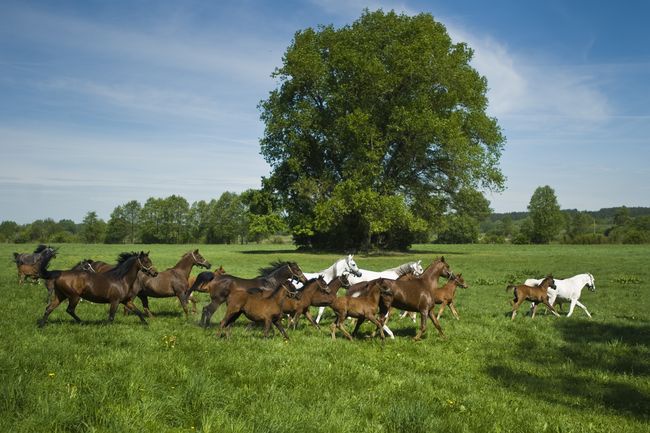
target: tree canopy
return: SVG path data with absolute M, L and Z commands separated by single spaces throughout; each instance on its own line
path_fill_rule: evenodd
M 297 244 L 320 247 L 359 247 L 386 242 L 386 247 L 405 247 L 423 230 L 431 230 L 461 189 L 503 189 L 504 179 L 498 164 L 505 140 L 495 118 L 487 116 L 487 82 L 469 63 L 474 52 L 464 43 L 453 43 L 444 26 L 428 14 L 409 16 L 380 11 L 366 12 L 352 24 L 337 29 L 330 25 L 298 31 L 283 58 L 283 65 L 273 73 L 279 84 L 260 105 L 265 131 L 261 143 L 261 153 L 272 168 L 269 178 L 264 180 L 265 187 L 278 195 Z

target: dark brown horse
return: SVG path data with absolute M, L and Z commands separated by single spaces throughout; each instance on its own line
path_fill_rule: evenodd
M 449 279 L 452 274 L 448 264 L 442 256 L 440 259 L 434 260 L 419 278 L 415 278 L 408 280 L 389 280 L 385 279 L 381 282 L 386 288 L 390 289 L 393 294 L 391 306 L 405 311 L 410 311 L 419 312 L 421 316 L 420 327 L 414 339 L 419 340 L 426 330 L 427 318 L 430 318 L 440 335 L 444 335 L 438 320 L 434 313 L 435 299 L 434 293 L 438 286 L 438 280 L 441 275 Z M 382 311 L 383 314 L 388 311 Z
M 285 299 L 282 305 L 283 313 L 292 316 L 293 328 L 295 330 L 297 326 L 298 318 L 307 312 L 312 303 L 314 296 L 318 291 L 326 295 L 330 293 L 328 286 L 323 276 L 319 275 L 318 277 L 308 280 L 300 290 L 296 292 L 296 296 Z M 311 324 L 318 329 L 320 329 L 318 324 L 313 319 L 310 315 L 306 315 Z
M 220 324 L 220 329 L 216 335 L 222 335 L 225 329 L 229 333 L 230 328 L 236 319 L 243 313 L 247 318 L 253 322 L 264 324 L 264 334 L 267 338 L 272 323 L 280 331 L 286 341 L 289 338 L 281 323 L 283 312 L 282 305 L 289 293 L 289 289 L 283 284 L 279 284 L 275 289 L 271 291 L 258 288 L 251 288 L 231 291 L 228 297 L 227 303 L 228 307 L 224 317 Z
M 200 286 L 206 284 L 205 288 L 209 291 L 211 298 L 211 302 L 203 310 L 200 324 L 205 327 L 209 325 L 211 317 L 217 309 L 228 297 L 232 291 L 258 288 L 264 291 L 274 291 L 282 283 L 290 279 L 296 279 L 305 284 L 306 279 L 300 267 L 294 262 L 276 262 L 266 268 L 260 269 L 261 276 L 250 279 L 241 278 L 227 274 L 216 276 L 212 273 L 208 272 L 204 272 L 198 275 L 194 284 L 188 291 L 188 296 Z
M 26 253 L 21 253 L 13 252 L 13 260 L 17 267 L 20 286 L 29 278 L 33 283 L 37 283 L 39 278 L 39 272 L 40 264 L 46 252 L 54 257 L 56 256 L 57 248 L 56 248 L 42 244 L 39 244 L 32 254 Z
M 53 255 L 46 254 L 40 266 L 40 277 L 46 280 L 46 285 L 52 285 L 54 296 L 46 308 L 43 316 L 39 323 L 40 327 L 44 326 L 50 314 L 63 300 L 68 299 L 69 304 L 66 310 L 77 322 L 82 322 L 74 311 L 81 298 L 96 303 L 109 303 L 110 307 L 108 321 L 112 322 L 119 304 L 123 304 L 136 314 L 146 324 L 143 314 L 135 306 L 132 301 L 135 295 L 133 286 L 139 271 L 155 276 L 156 272 L 147 253 L 141 252 L 139 253 L 123 253 L 119 256 L 117 265 L 110 271 L 103 273 L 95 273 L 82 270 L 56 271 L 49 271 L 47 267 Z
M 138 297 L 141 301 L 146 315 L 152 317 L 153 315 L 149 309 L 148 297 L 160 298 L 173 297 L 178 297 L 186 316 L 189 314 L 187 307 L 188 278 L 194 265 L 209 269 L 212 265 L 200 254 L 198 249 L 184 253 L 175 266 L 159 273 L 154 277 L 141 272 L 138 276 L 134 286 Z

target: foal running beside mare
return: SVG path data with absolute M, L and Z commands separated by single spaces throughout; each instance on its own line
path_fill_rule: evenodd
M 596 292 L 594 276 L 588 272 L 584 274 L 579 274 L 567 279 L 554 279 L 556 289 L 548 289 L 549 302 L 552 306 L 557 302 L 560 306 L 562 302 L 570 302 L 570 308 L 567 317 L 571 316 L 576 305 L 583 309 L 590 319 L 591 315 L 585 306 L 579 300 L 582 290 L 586 285 L 590 291 Z M 539 285 L 542 279 L 527 279 L 524 284 L 531 286 Z
M 553 277 L 549 275 L 542 280 L 539 286 L 529 286 L 524 284 L 520 285 L 507 285 L 506 290 L 514 289 L 514 294 L 512 314 L 511 320 L 514 320 L 519 306 L 526 300 L 530 301 L 534 303 L 532 318 L 534 318 L 537 307 L 539 303 L 543 303 L 553 314 L 559 317 L 559 315 L 548 301 L 548 288 L 556 288 Z

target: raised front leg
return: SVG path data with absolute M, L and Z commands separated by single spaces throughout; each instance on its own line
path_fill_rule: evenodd
M 58 307 L 63 299 L 65 299 L 63 296 L 59 297 L 59 294 L 55 292 L 55 295 L 50 302 L 46 308 L 43 316 L 38 323 L 38 326 L 42 328 L 45 324 L 46 323 L 48 318 L 52 311 Z
M 457 320 L 461 319 L 460 318 L 458 313 L 455 307 L 455 305 L 454 303 L 450 303 L 449 306 L 452 313 L 456 319 Z
M 124 307 L 128 309 L 132 312 L 136 314 L 141 321 L 142 324 L 147 325 L 147 323 L 145 319 L 145 315 L 135 306 L 132 299 L 128 299 L 128 300 L 123 301 Z
M 592 318 L 591 314 L 589 313 L 587 309 L 582 303 L 577 300 L 575 302 L 577 306 L 581 307 L 585 312 L 590 319 Z

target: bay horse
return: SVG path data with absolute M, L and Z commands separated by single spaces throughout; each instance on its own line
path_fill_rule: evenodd
M 208 269 L 212 266 L 200 253 L 198 249 L 194 249 L 196 250 L 185 252 L 175 266 L 158 273 L 155 277 L 142 273 L 138 274 L 134 287 L 138 298 L 141 300 L 145 314 L 150 317 L 154 317 L 149 308 L 148 297 L 159 298 L 174 297 L 178 298 L 187 318 L 188 315 L 187 302 L 189 295 L 185 295 L 188 290 L 188 278 L 194 265 Z
M 550 275 L 545 277 L 538 286 L 529 286 L 524 284 L 520 285 L 509 285 L 506 287 L 506 291 L 513 289 L 514 291 L 513 307 L 511 320 L 514 320 L 519 307 L 526 299 L 534 303 L 532 318 L 534 319 L 536 310 L 539 303 L 543 303 L 550 312 L 559 317 L 559 315 L 549 302 L 548 295 L 548 288 L 556 288 L 553 277 Z
M 382 312 L 387 316 L 391 306 L 406 311 L 420 312 L 420 327 L 414 339 L 419 340 L 426 331 L 427 317 L 431 320 L 441 336 L 444 336 L 442 329 L 437 318 L 434 313 L 435 299 L 435 291 L 438 287 L 438 280 L 440 276 L 450 278 L 452 274 L 449 265 L 445 260 L 444 256 L 433 261 L 419 278 L 396 280 L 383 279 L 381 283 L 392 292 L 393 296 L 390 306 L 380 305 Z
M 46 252 L 51 254 L 55 257 L 58 249 L 53 247 L 42 244 L 39 244 L 32 254 L 26 253 L 21 253 L 13 252 L 13 260 L 17 267 L 19 281 L 19 285 L 23 285 L 25 281 L 29 278 L 32 283 L 38 283 L 39 275 L 39 270 L 40 264 Z
M 348 317 L 357 318 L 357 323 L 352 335 L 355 335 L 361 324 L 366 320 L 371 321 L 379 330 L 381 339 L 384 340 L 383 323 L 375 317 L 380 303 L 380 299 L 385 296 L 391 297 L 393 292 L 382 283 L 384 279 L 378 279 L 370 282 L 366 282 L 358 283 L 365 286 L 364 291 L 356 293 L 357 296 L 349 294 L 345 296 L 336 298 L 330 306 L 334 312 L 336 316 L 335 322 L 331 324 L 331 333 L 332 339 L 336 339 L 336 329 L 341 330 L 346 337 L 351 341 L 353 340 L 352 336 L 346 330 L 343 321 Z
M 252 322 L 264 324 L 264 336 L 267 337 L 272 323 L 281 333 L 286 341 L 288 336 L 281 323 L 283 312 L 282 304 L 290 292 L 288 288 L 283 284 L 278 284 L 276 288 L 271 291 L 259 288 L 248 288 L 240 290 L 234 290 L 229 293 L 227 304 L 227 310 L 223 319 L 220 324 L 220 329 L 217 333 L 217 336 L 223 335 L 226 330 L 228 334 L 232 325 L 239 316 L 243 313 Z
M 288 314 L 292 317 L 293 325 L 293 329 L 295 330 L 297 326 L 298 318 L 302 315 L 308 312 L 309 307 L 311 306 L 314 295 L 318 292 L 322 292 L 324 294 L 329 294 L 330 290 L 323 276 L 321 275 L 307 281 L 300 290 L 296 292 L 296 296 L 285 299 L 282 305 L 283 314 Z M 309 314 L 307 317 L 311 324 L 318 329 L 320 329 L 318 325 Z
M 95 273 L 82 270 L 56 271 L 49 271 L 47 268 L 54 255 L 46 254 L 40 266 L 39 271 L 40 277 L 46 280 L 46 285 L 51 285 L 54 295 L 46 308 L 43 316 L 39 321 L 39 327 L 43 327 L 52 311 L 58 307 L 63 300 L 68 299 L 67 313 L 77 322 L 82 322 L 74 311 L 81 298 L 96 303 L 110 303 L 108 322 L 113 322 L 116 310 L 121 302 L 139 317 L 142 323 L 146 324 L 143 313 L 139 311 L 132 301 L 136 294 L 133 287 L 138 272 L 142 271 L 153 276 L 157 273 L 147 253 L 142 252 L 138 253 L 120 253 L 117 264 L 112 270 L 104 273 Z
M 220 305 L 227 300 L 232 291 L 258 288 L 264 291 L 273 291 L 284 282 L 290 279 L 296 279 L 304 284 L 307 281 L 300 267 L 294 262 L 286 262 L 278 261 L 271 264 L 269 267 L 260 269 L 261 275 L 255 278 L 250 279 L 242 278 L 226 274 L 216 276 L 210 272 L 204 272 L 198 275 L 194 284 L 187 292 L 188 297 L 195 290 L 202 285 L 207 283 L 206 290 L 210 292 L 211 302 L 203 310 L 200 325 L 206 327 L 209 325 L 211 317 Z

